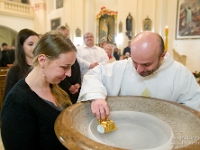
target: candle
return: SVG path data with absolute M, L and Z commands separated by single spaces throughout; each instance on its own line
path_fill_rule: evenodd
M 168 37 L 168 26 L 166 26 L 165 29 L 165 36 Z
M 165 51 L 169 50 L 168 49 L 168 26 L 166 26 L 165 29 Z

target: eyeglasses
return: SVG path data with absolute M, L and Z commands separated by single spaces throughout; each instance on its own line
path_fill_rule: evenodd
M 83 38 L 90 39 L 88 38 L 93 38 L 93 36 L 87 36 Z

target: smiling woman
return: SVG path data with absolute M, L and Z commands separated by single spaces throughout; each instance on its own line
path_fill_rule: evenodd
M 1 133 L 3 142 L 5 149 L 45 149 L 52 150 L 59 149 L 59 150 L 66 149 L 59 142 L 55 135 L 54 130 L 54 124 L 55 120 L 62 110 L 67 107 L 71 105 L 70 100 L 66 92 L 61 89 L 57 84 L 67 76 L 70 76 L 71 72 L 71 65 L 75 62 L 76 56 L 76 49 L 71 41 L 64 35 L 56 31 L 53 31 L 45 33 L 37 43 L 33 51 L 33 67 L 31 71 L 26 78 L 24 78 L 17 83 L 8 94 L 5 100 L 4 105 L 2 111 L 2 128 Z M 10 141 L 13 141 L 11 146 Z

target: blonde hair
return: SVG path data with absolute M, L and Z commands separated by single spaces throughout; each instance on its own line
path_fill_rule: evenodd
M 113 54 L 114 48 L 112 44 L 109 43 L 107 44 L 102 48 L 105 50 L 105 48 L 109 46 L 111 49 L 111 56 L 113 56 Z
M 70 52 L 74 51 L 75 52 L 77 51 L 75 47 L 69 38 L 68 38 L 63 34 L 57 31 L 50 31 L 43 35 L 39 41 L 37 43 L 33 51 L 34 58 L 33 61 L 33 67 L 37 65 L 38 63 L 38 57 L 41 53 L 42 54 L 46 55 L 49 60 L 53 60 L 57 58 L 62 53 Z M 63 90 L 56 84 L 51 84 L 51 89 L 52 93 L 56 100 L 56 102 L 58 105 L 59 106 L 65 107 L 71 105 L 71 102 L 69 97 L 67 93 Z

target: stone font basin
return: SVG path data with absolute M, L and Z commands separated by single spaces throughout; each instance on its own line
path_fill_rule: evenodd
M 164 100 L 155 99 L 142 97 L 126 97 L 108 97 L 107 100 L 109 104 L 111 111 L 133 111 L 140 112 L 154 116 L 159 119 L 167 123 L 172 130 L 174 134 L 172 141 L 172 149 L 181 150 L 200 150 L 200 113 L 197 111 L 182 105 L 172 102 Z M 88 134 L 88 128 L 90 123 L 94 118 L 90 108 L 90 102 L 82 102 L 71 106 L 66 109 L 60 114 L 55 123 L 55 132 L 58 138 L 62 144 L 66 147 L 71 150 L 79 149 L 88 150 L 110 150 L 108 149 L 117 150 L 122 150 L 123 148 L 107 145 L 96 141 L 91 139 Z

